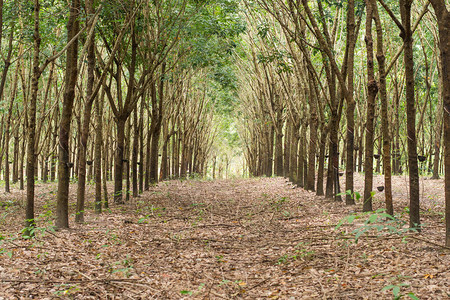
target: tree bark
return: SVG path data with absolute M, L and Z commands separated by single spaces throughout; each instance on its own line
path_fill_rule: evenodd
M 102 213 L 102 151 L 103 139 L 102 135 L 103 125 L 103 111 L 104 95 L 104 91 L 101 96 L 102 97 L 97 97 L 95 109 L 96 111 L 96 123 L 95 134 L 96 134 L 94 150 L 94 161 L 95 183 L 95 213 Z
M 373 7 L 370 0 L 366 0 L 367 15 L 366 22 L 366 28 L 365 39 L 367 51 L 367 80 L 368 84 L 367 105 L 366 130 L 365 143 L 365 147 L 364 170 L 365 174 L 363 204 L 363 211 L 365 212 L 372 211 L 372 201 L 373 179 L 373 153 L 374 141 L 373 143 L 374 129 L 375 101 L 378 91 L 378 87 L 374 73 L 374 60 L 372 30 Z
M 75 88 L 78 72 L 77 68 L 78 54 L 78 42 L 77 40 L 68 46 L 67 53 L 66 71 L 65 78 L 66 78 L 60 127 L 59 144 L 58 184 L 56 218 L 55 224 L 57 228 L 69 228 L 68 211 L 68 204 L 70 177 L 70 171 L 74 164 L 70 162 L 70 150 L 69 146 L 70 136 L 70 129 L 73 105 L 75 97 Z M 78 18 L 80 11 L 80 4 L 79 0 L 72 0 L 71 4 L 69 17 L 67 25 L 68 41 L 71 41 L 77 34 L 79 30 L 79 23 Z
M 33 36 L 34 42 L 33 65 L 33 71 L 31 87 L 31 97 L 30 102 L 27 108 L 28 114 L 27 143 L 27 156 L 26 169 L 27 183 L 26 187 L 27 191 L 27 202 L 25 220 L 25 224 L 26 228 L 35 227 L 34 214 L 34 205 L 35 183 L 34 175 L 35 169 L 35 162 L 36 158 L 35 151 L 36 110 L 39 84 L 39 79 L 41 75 L 39 60 L 41 39 L 39 29 L 40 21 L 39 17 L 40 9 L 40 5 L 39 0 L 34 0 L 34 32 Z M 31 231 L 27 229 L 28 235 L 31 235 Z M 23 178 L 23 174 L 22 172 L 21 178 Z
M 386 83 L 385 64 L 385 59 L 383 41 L 383 31 L 378 11 L 377 5 L 375 0 L 372 0 L 373 13 L 376 27 L 377 37 L 377 57 L 379 73 L 381 110 L 382 120 L 383 161 L 385 185 L 385 198 L 386 212 L 391 215 L 394 215 L 392 195 L 391 170 L 391 147 L 390 149 L 391 139 L 389 131 L 388 108 L 388 103 Z
M 117 137 L 114 164 L 114 203 L 119 204 L 123 204 L 123 166 L 124 152 L 125 130 L 125 125 L 126 121 L 123 117 L 116 120 Z
M 431 3 L 435 11 L 438 20 L 439 36 L 440 40 L 439 44 L 441 60 L 442 73 L 443 93 L 444 128 L 444 154 L 445 176 L 445 205 L 446 233 L 445 242 L 447 247 L 450 247 L 450 52 L 450 13 L 447 8 L 444 0 L 431 0 Z
M 346 185 L 345 190 L 351 192 L 346 194 L 346 205 L 354 205 L 355 201 L 353 195 L 354 189 L 353 176 L 354 162 L 353 158 L 354 148 L 354 128 L 355 124 L 354 120 L 355 102 L 353 95 L 354 75 L 354 57 L 356 38 L 357 38 L 355 30 L 355 5 L 354 0 L 348 0 L 347 23 L 347 46 L 348 50 L 347 65 L 347 87 L 348 91 L 347 104 L 347 120 L 346 163 Z
M 83 223 L 84 221 L 85 197 L 86 177 L 86 161 L 89 132 L 89 127 L 91 120 L 91 116 L 92 106 L 95 100 L 93 96 L 94 83 L 95 61 L 95 37 L 93 33 L 87 42 L 88 43 L 87 58 L 88 69 L 87 72 L 87 79 L 86 102 L 85 104 L 81 132 L 81 136 L 79 141 L 78 172 L 77 199 L 77 203 L 75 221 L 78 223 Z M 94 13 L 93 0 L 86 0 L 86 11 L 91 19 Z
M 133 118 L 133 126 L 134 132 L 133 136 L 132 157 L 132 189 L 133 197 L 137 197 L 139 195 L 138 180 L 138 173 L 137 175 L 138 167 L 138 154 L 139 142 L 140 134 L 139 130 L 140 126 L 139 127 L 137 108 L 134 109 Z M 140 117 L 143 118 L 143 116 Z
M 411 22 L 411 12 L 412 0 L 400 0 L 400 9 L 402 22 L 404 30 L 402 36 L 404 44 L 404 62 L 405 70 L 406 92 L 407 129 L 408 160 L 410 191 L 410 227 L 420 230 L 420 208 L 419 179 L 417 155 L 417 147 L 415 123 L 416 113 L 415 102 L 414 71 L 413 48 L 413 44 Z

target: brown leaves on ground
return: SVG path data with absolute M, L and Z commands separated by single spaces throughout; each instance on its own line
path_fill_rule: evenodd
M 18 191 L 7 198 L 2 196 L 0 223 L 2 239 L 0 262 L 0 299 L 28 298 L 45 299 L 63 298 L 86 299 L 279 299 L 392 299 L 394 294 L 421 299 L 448 299 L 450 295 L 450 251 L 441 246 L 444 235 L 443 210 L 443 181 L 425 180 L 422 201 L 424 230 L 420 233 L 388 233 L 383 222 L 363 224 L 371 216 L 359 214 L 361 205 L 347 207 L 298 188 L 294 189 L 282 178 L 267 178 L 213 181 L 178 181 L 164 182 L 125 205 L 115 206 L 100 215 L 95 215 L 90 206 L 86 212 L 86 224 L 71 224 L 72 229 L 54 232 L 50 230 L 55 202 L 55 184 L 40 184 L 37 196 L 39 220 L 35 239 L 23 240 L 20 233 L 23 215 L 23 195 Z M 395 206 L 400 219 L 406 220 L 407 192 L 405 177 L 394 177 Z M 353 230 L 381 224 L 380 231 L 370 230 L 355 242 Z M 336 230 L 334 225 L 353 212 L 358 212 L 358 218 Z M 375 208 L 383 207 L 383 192 L 375 195 Z M 389 225 L 400 231 L 403 223 L 399 221 Z M 361 185 L 361 176 L 357 175 L 357 190 Z M 92 198 L 92 186 L 88 195 Z

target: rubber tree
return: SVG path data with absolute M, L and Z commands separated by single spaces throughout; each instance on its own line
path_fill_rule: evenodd
M 75 38 L 75 40 L 71 43 L 67 49 L 65 80 L 65 86 L 61 116 L 59 127 L 59 152 L 58 175 L 58 189 L 57 196 L 56 219 L 55 224 L 57 228 L 69 228 L 68 211 L 69 185 L 70 183 L 70 169 L 74 166 L 70 161 L 70 150 L 69 146 L 70 134 L 70 128 L 73 105 L 75 97 L 75 87 L 78 76 L 78 40 L 77 36 L 79 31 L 80 0 L 72 0 L 69 11 L 69 16 L 67 24 L 67 34 L 68 42 Z
M 443 86 L 443 101 L 444 123 L 444 155 L 445 177 L 445 209 L 446 231 L 445 243 L 447 247 L 450 247 L 450 52 L 450 12 L 444 0 L 430 0 L 431 3 L 435 11 L 438 22 L 439 35 L 440 41 L 439 45 L 440 51 L 442 74 L 443 78 L 442 82 Z

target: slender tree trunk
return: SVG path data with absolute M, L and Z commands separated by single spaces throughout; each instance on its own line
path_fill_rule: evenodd
M 326 126 L 322 125 L 321 128 L 322 126 L 321 138 L 319 148 L 318 166 L 317 187 L 316 195 L 321 196 L 325 195 L 324 194 L 323 186 L 324 184 L 324 171 L 325 157 L 326 141 L 328 134 L 328 130 Z
M 300 135 L 299 135 L 298 131 L 298 127 L 292 124 L 291 126 L 292 126 L 290 138 L 291 139 L 290 146 L 290 180 L 292 183 L 296 183 L 298 179 L 297 169 L 298 151 L 298 144 Z
M 445 201 L 446 207 L 445 211 L 446 227 L 446 246 L 450 248 L 450 52 L 450 13 L 446 5 L 444 0 L 430 0 L 433 7 L 436 12 L 438 23 L 440 43 L 439 45 L 441 58 L 443 91 L 442 90 L 443 98 L 444 124 L 444 154 L 445 176 Z
M 148 129 L 147 138 L 145 165 L 145 180 L 144 187 L 145 185 L 145 190 L 149 190 L 150 186 L 150 165 L 151 145 L 151 141 L 154 129 L 154 121 L 152 118 L 151 123 L 151 124 Z
M 308 164 L 309 162 L 307 176 L 305 184 L 305 190 L 315 191 L 315 170 L 317 139 L 317 126 L 318 122 L 317 109 L 317 96 L 315 93 L 313 86 L 313 82 L 310 78 L 309 83 L 310 107 L 310 124 L 309 141 Z
M 330 128 L 329 137 L 330 135 L 329 146 L 329 150 L 328 169 L 326 189 L 326 198 L 335 198 L 336 201 L 341 201 L 341 197 L 337 195 L 338 186 L 339 178 L 339 171 L 338 140 L 338 120 L 337 109 L 335 106 L 331 113 Z M 335 99 L 333 102 L 338 100 Z
M 39 61 L 41 37 L 39 31 L 39 25 L 40 21 L 39 17 L 40 9 L 40 5 L 39 0 L 34 0 L 34 36 L 33 71 L 31 87 L 31 97 L 30 102 L 27 108 L 28 114 L 27 142 L 27 160 L 26 164 L 27 186 L 27 202 L 25 220 L 25 226 L 28 228 L 35 225 L 34 216 L 34 206 L 35 184 L 34 174 L 35 170 L 35 159 L 36 161 L 35 148 L 36 112 L 38 93 L 40 74 L 41 76 Z M 31 235 L 31 231 L 27 230 L 28 235 Z M 23 172 L 21 177 L 23 178 Z
M 368 84 L 367 107 L 365 148 L 364 169 L 365 174 L 363 204 L 363 211 L 365 212 L 372 211 L 372 201 L 373 179 L 373 150 L 374 144 L 373 140 L 374 132 L 375 100 L 378 92 L 378 87 L 374 73 L 374 60 L 372 32 L 372 28 L 373 8 L 370 0 L 366 0 L 367 13 L 366 24 L 366 30 L 365 39 L 367 51 L 367 79 Z
M 158 176 L 159 146 L 159 142 L 161 131 L 163 114 L 164 88 L 164 82 L 163 77 L 165 73 L 166 67 L 166 63 L 164 62 L 161 67 L 161 72 L 160 79 L 158 82 L 158 96 L 159 98 L 157 102 L 156 95 L 156 84 L 152 84 L 151 90 L 152 106 L 152 122 L 155 122 L 154 131 L 152 132 L 150 160 L 150 183 L 155 185 L 158 181 Z
M 107 180 L 108 176 L 107 172 L 108 168 L 107 161 L 106 159 L 103 159 L 103 178 L 102 182 L 103 188 L 103 204 L 105 209 L 108 209 L 109 207 L 109 198 L 107 186 Z M 105 155 L 103 156 L 107 156 L 107 147 L 105 147 L 103 152 Z
M 67 49 L 66 76 L 65 90 L 64 95 L 62 113 L 60 125 L 59 146 L 58 182 L 57 202 L 56 213 L 56 219 L 55 224 L 57 228 L 69 228 L 68 211 L 68 204 L 70 177 L 70 171 L 74 164 L 69 162 L 70 156 L 70 150 L 69 146 L 70 134 L 70 126 L 72 114 L 72 110 L 75 97 L 75 88 L 78 72 L 77 68 L 78 54 L 78 41 L 74 41 Z M 80 4 L 79 0 L 72 0 L 67 28 L 69 42 L 75 37 L 79 30 L 79 23 L 78 18 L 80 11 Z
M 377 36 L 377 58 L 379 71 L 381 111 L 382 119 L 383 153 L 383 161 L 385 184 L 385 196 L 386 212 L 391 215 L 394 215 L 393 207 L 391 175 L 391 147 L 390 149 L 391 141 L 389 131 L 388 108 L 385 67 L 385 59 L 383 41 L 383 31 L 380 18 L 378 12 L 376 1 L 372 0 L 373 13 L 376 26 Z
M 85 198 L 86 176 L 86 162 L 89 133 L 89 127 L 91 120 L 91 116 L 92 106 L 95 100 L 93 97 L 95 62 L 95 36 L 92 35 L 87 43 L 89 43 L 87 53 L 88 66 L 87 75 L 87 85 L 86 98 L 87 100 L 84 109 L 83 121 L 80 134 L 81 136 L 79 141 L 78 172 L 77 199 L 77 206 L 75 220 L 78 223 L 83 223 L 84 221 Z M 87 14 L 92 16 L 94 12 L 93 5 L 93 0 L 88 0 L 86 3 Z
M 22 136 L 27 137 L 22 140 L 20 159 L 20 160 L 18 168 L 19 180 L 19 190 L 23 190 L 25 189 L 24 184 L 24 165 L 25 155 L 28 151 L 28 148 L 26 142 L 25 144 L 25 140 L 29 141 L 28 133 L 24 124 L 22 127 Z M 27 206 L 29 202 L 27 197 Z M 28 122 L 26 122 L 27 124 L 28 126 Z M 27 192 L 27 196 L 28 198 L 28 194 Z M 28 187 L 27 190 L 28 192 Z
M 11 125 L 11 119 L 13 111 L 13 105 L 14 105 L 18 79 L 18 67 L 16 71 L 10 100 L 9 105 L 5 131 L 5 179 L 4 177 L 5 185 L 5 192 L 10 194 L 10 174 L 9 147 L 10 143 Z M 0 100 L 1 98 L 2 91 L 0 91 Z M 9 57 L 6 62 L 9 63 Z M 2 73 L 6 76 L 6 72 Z M 12 44 L 10 47 L 12 48 Z
M 139 124 L 139 163 L 138 161 L 139 169 L 139 194 L 143 193 L 144 187 L 144 156 L 144 121 L 143 123 L 144 117 L 144 99 L 141 99 L 140 117 Z
M 160 178 L 162 180 L 166 180 L 168 177 L 168 145 L 167 145 L 169 140 L 168 133 L 169 122 L 168 120 L 164 123 L 163 128 L 163 143 L 162 152 Z
M 134 132 L 133 136 L 132 157 L 132 187 L 133 197 L 137 197 L 139 195 L 138 182 L 137 166 L 139 142 L 140 133 L 139 130 L 138 115 L 137 108 L 134 109 L 133 118 L 133 124 Z M 142 115 L 141 118 L 143 117 Z
M 283 176 L 283 145 L 282 122 L 278 122 L 281 123 L 281 126 L 278 126 L 278 129 L 276 133 L 275 150 L 275 155 L 276 175 L 279 176 Z
M 433 174 L 431 178 L 432 179 L 438 179 L 440 178 L 439 174 L 440 156 L 441 146 L 440 148 L 441 143 L 442 129 L 443 125 L 442 118 L 443 116 L 441 115 L 438 120 L 436 120 L 435 134 L 434 149 L 433 171 Z
M 95 132 L 96 136 L 95 140 L 94 157 L 95 186 L 95 213 L 102 213 L 102 154 L 103 136 L 102 138 L 103 123 L 102 119 L 103 115 L 104 91 L 101 96 L 96 98 L 96 104 L 95 108 L 96 112 L 96 125 Z
M 59 148 L 55 145 L 57 145 L 58 137 L 58 125 L 57 127 L 58 122 L 59 110 L 58 106 L 55 108 L 54 123 L 53 142 L 54 150 L 51 155 L 50 179 L 53 183 L 56 179 L 56 165 L 58 157 L 58 152 L 55 150 Z
M 13 168 L 13 174 L 12 179 L 13 183 L 16 183 L 17 182 L 19 177 L 18 174 L 18 170 L 19 152 L 19 129 L 21 128 L 17 128 L 14 138 L 14 145 Z
M 435 120 L 434 133 L 435 136 L 434 141 L 434 149 L 433 170 L 433 174 L 431 179 L 440 179 L 439 173 L 440 159 L 441 144 L 443 125 L 443 120 L 444 114 L 442 110 L 442 112 L 438 112 Z M 439 102 L 438 106 L 443 107 L 443 76 L 442 72 L 443 70 L 442 61 L 441 57 L 438 61 L 438 70 Z M 430 108 L 431 110 L 431 105 Z
M 346 200 L 345 198 L 346 205 L 354 205 L 355 201 L 353 195 L 354 189 L 353 176 L 354 162 L 353 158 L 354 150 L 354 129 L 355 123 L 354 119 L 355 101 L 353 96 L 354 74 L 354 54 L 356 38 L 355 23 L 354 0 L 348 0 L 347 23 L 347 41 L 348 49 L 347 70 L 348 74 L 347 83 L 348 94 L 347 99 L 347 125 L 346 158 L 346 185 L 345 190 L 350 192 L 351 194 L 346 193 Z
M 285 126 L 284 143 L 284 164 L 283 169 L 284 177 L 287 178 L 289 177 L 290 171 L 290 146 L 289 141 L 290 131 L 291 129 L 289 125 L 289 122 L 285 122 Z
M 126 179 L 126 194 L 125 198 L 126 202 L 129 202 L 130 198 L 130 149 L 131 141 L 130 143 L 131 135 L 131 118 L 129 118 L 127 122 L 126 131 L 126 140 L 125 157 L 124 162 L 126 166 L 126 173 L 125 171 Z
M 401 172 L 401 162 L 400 157 L 401 159 L 400 150 L 400 137 L 399 110 L 400 98 L 399 94 L 397 78 L 397 74 L 395 71 L 394 82 L 394 118 L 393 125 L 394 129 L 393 130 L 394 134 L 393 139 L 393 174 L 398 176 Z
M 116 120 L 117 138 L 117 143 L 115 156 L 114 163 L 114 203 L 119 204 L 123 204 L 123 166 L 124 152 L 125 130 L 125 125 L 126 121 L 124 118 L 120 118 Z
M 305 152 L 306 137 L 307 123 L 303 122 L 300 132 L 299 141 L 298 159 L 297 162 L 298 163 L 297 168 L 297 182 L 296 182 L 298 186 L 303 188 L 305 184 L 304 185 L 306 178 L 305 171 L 306 171 L 304 167 L 305 163 L 306 151 Z
M 274 126 L 269 126 L 268 129 L 268 136 L 267 134 L 268 141 L 267 145 L 268 155 L 266 171 L 266 176 L 270 178 L 273 174 L 274 156 L 274 140 L 275 130 Z
M 400 0 L 400 9 L 404 33 L 403 41 L 404 43 L 404 60 L 405 70 L 406 92 L 407 129 L 408 161 L 410 189 L 410 227 L 420 229 L 420 200 L 419 179 L 417 155 L 417 147 L 415 123 L 416 113 L 415 102 L 414 71 L 413 48 L 413 44 L 411 22 L 411 12 L 412 0 Z

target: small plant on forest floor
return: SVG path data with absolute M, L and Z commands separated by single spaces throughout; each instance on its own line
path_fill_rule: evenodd
M 115 245 L 117 244 L 120 245 L 123 243 L 117 235 L 118 234 L 113 233 L 109 228 L 108 230 L 106 230 L 105 234 L 110 242 Z
M 161 207 L 154 207 L 153 205 L 150 207 L 148 206 L 143 209 L 150 211 L 151 213 L 146 215 L 138 220 L 139 225 L 140 224 L 143 223 L 148 223 L 148 219 L 151 217 L 157 216 L 160 217 L 164 215 L 166 211 L 166 209 L 165 207 L 159 208 Z M 138 211 L 140 211 L 139 209 Z
M 287 197 L 277 197 L 279 198 L 272 199 L 268 199 L 269 204 L 272 208 L 273 210 L 277 212 L 281 210 L 281 209 L 284 204 L 285 203 L 289 201 L 289 198 Z
M 78 286 L 78 284 L 73 285 L 67 284 L 62 284 L 57 286 L 61 289 L 59 290 L 54 292 L 55 295 L 59 297 L 65 296 L 66 297 L 75 293 L 81 289 Z
M 112 274 L 120 272 L 127 277 L 127 278 L 131 276 L 131 270 L 133 270 L 133 264 L 132 266 L 133 261 L 134 260 L 130 259 L 129 255 L 127 255 L 126 258 L 120 261 L 118 261 L 113 264 L 114 265 L 111 269 L 110 267 L 110 271 Z M 115 267 L 118 266 L 117 268 Z
M 381 232 L 387 232 L 390 234 L 394 234 L 401 235 L 407 232 L 412 231 L 417 231 L 417 228 L 408 228 L 404 226 L 408 223 L 407 222 L 395 216 L 385 213 L 385 209 L 379 209 L 374 212 L 368 212 L 350 215 L 340 220 L 338 224 L 336 225 L 335 230 L 337 230 L 345 223 L 352 224 L 356 220 L 365 218 L 363 225 L 352 231 L 356 243 L 358 240 L 363 234 L 374 231 Z
M 189 290 L 181 290 L 180 293 L 181 295 L 194 296 L 200 294 L 200 293 L 205 286 L 205 283 L 202 283 L 198 286 L 197 291 L 194 292 Z
M 184 290 L 180 291 L 181 296 L 182 295 L 186 295 L 191 296 L 193 295 L 193 292 L 191 291 L 185 290 Z
M 0 248 L 0 254 L 4 254 L 10 258 L 12 258 L 13 252 L 4 248 Z M 14 238 L 7 238 L 4 236 L 0 234 L 0 246 L 1 246 L 6 242 L 10 241 Z
M 32 225 L 24 228 L 21 232 L 24 239 L 31 239 L 39 237 L 44 237 L 48 233 L 55 234 L 55 228 L 52 223 L 53 219 L 53 212 L 48 208 L 47 204 L 43 208 L 48 210 L 38 216 L 33 220 L 28 220 Z M 45 226 L 35 226 L 38 222 L 43 224 Z
M 225 259 L 224 261 L 224 256 L 222 255 L 219 255 L 215 256 L 217 264 L 218 263 L 225 263 L 226 261 Z
M 358 202 L 361 197 L 361 194 L 359 192 L 355 191 L 352 193 L 351 190 L 347 190 L 347 191 L 337 194 L 337 196 L 343 196 L 350 195 L 355 202 L 355 203 Z M 375 192 L 372 192 L 371 195 L 372 198 L 375 194 Z
M 394 297 L 394 300 L 398 300 L 402 298 L 403 296 L 407 296 L 411 299 L 415 300 L 419 300 L 419 298 L 412 292 L 407 293 L 406 295 L 402 294 L 401 293 L 401 288 L 404 287 L 409 287 L 409 284 L 405 283 L 401 283 L 397 284 L 394 284 L 388 285 L 382 288 L 382 291 L 387 291 L 392 290 L 392 293 Z
M 302 259 L 304 260 L 309 259 L 314 255 L 314 251 L 307 248 L 308 244 L 306 243 L 300 242 L 295 246 L 295 250 L 291 253 L 287 253 L 280 257 L 277 262 L 278 265 L 285 264 L 291 261 Z
M 0 205 L 0 206 L 4 208 L 5 211 L 0 215 L 0 224 L 6 224 L 7 222 L 6 218 L 10 215 L 14 215 L 20 208 L 17 201 L 6 200 L 5 202 L 1 202 Z

